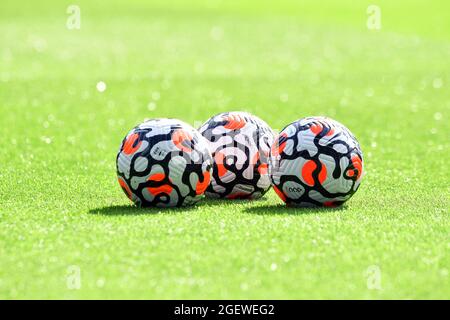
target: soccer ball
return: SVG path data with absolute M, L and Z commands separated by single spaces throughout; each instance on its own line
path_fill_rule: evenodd
M 198 130 L 209 142 L 210 148 L 214 160 L 211 183 L 205 192 L 206 196 L 215 198 L 242 199 L 255 199 L 261 197 L 271 186 L 268 170 L 268 159 L 270 150 L 274 137 L 272 129 L 262 120 L 257 117 L 245 112 L 225 112 L 212 117 Z
M 358 142 L 351 132 L 343 125 L 331 119 L 323 117 L 307 117 L 294 122 L 285 127 L 276 139 L 271 149 L 269 170 L 273 186 L 275 191 L 283 201 L 289 205 L 310 206 L 339 206 L 351 197 L 357 191 L 363 176 L 363 161 L 362 152 Z
M 144 122 L 131 130 L 123 140 L 116 159 L 118 180 L 120 185 L 127 196 L 138 206 L 148 206 L 169 207 L 189 205 L 193 204 L 201 198 L 210 182 L 212 166 L 212 159 L 207 142 L 196 129 L 177 119 L 153 119 Z

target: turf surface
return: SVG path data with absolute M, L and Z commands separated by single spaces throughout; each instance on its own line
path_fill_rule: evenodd
M 161 1 L 116 1 L 96 5 L 88 1 L 77 1 L 81 9 L 81 30 L 66 29 L 67 3 L 43 1 L 26 5 L 15 1 L 2 1 L 0 13 L 0 298 L 450 298 L 449 177 L 450 41 L 449 4 L 438 1 L 378 1 L 382 11 L 382 30 L 373 32 L 366 28 L 366 1 L 284 2 L 253 1 L 171 2 Z M 265 119 L 275 130 L 305 115 L 328 115 L 347 125 L 358 138 L 364 151 L 366 174 L 359 191 L 344 207 L 337 210 L 286 209 L 272 190 L 261 201 L 204 201 L 194 208 L 173 210 L 140 210 L 130 206 L 115 178 L 115 155 L 126 132 L 147 117 L 177 117 L 197 126 L 211 115 L 228 110 L 247 110 Z M 100 93 L 95 86 L 100 81 L 106 82 L 106 90 Z

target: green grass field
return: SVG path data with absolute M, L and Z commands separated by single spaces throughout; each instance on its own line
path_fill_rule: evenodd
M 276 298 L 330 298 L 383 299 L 450 298 L 449 134 L 450 86 L 450 3 L 441 1 L 376 1 L 381 9 L 381 30 L 369 30 L 366 25 L 368 1 L 171 1 L 112 1 L 97 5 L 85 0 L 75 1 L 81 10 L 81 29 L 69 30 L 66 26 L 68 1 L 44 1 L 25 3 L 6 0 L 0 4 L 0 299 L 143 298 L 255 299 Z M 115 156 L 122 138 L 132 127 L 149 117 L 176 117 L 197 126 L 215 113 L 241 109 L 262 117 L 277 131 L 295 119 L 311 115 L 326 115 L 346 124 L 358 138 L 365 156 L 366 175 L 358 192 L 344 207 L 336 210 L 286 208 L 272 190 L 260 201 L 203 201 L 194 208 L 171 210 L 133 208 L 118 185 L 115 172 Z M 106 90 L 100 93 L 95 87 L 100 80 L 106 83 Z

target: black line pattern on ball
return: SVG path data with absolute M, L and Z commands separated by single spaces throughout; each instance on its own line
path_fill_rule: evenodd
M 222 126 L 227 126 L 228 120 L 214 120 L 219 116 L 224 117 L 236 113 L 230 112 L 214 115 L 207 123 L 206 128 L 202 127 L 201 134 L 212 142 L 216 142 L 223 137 L 231 137 L 232 143 L 219 146 L 217 149 L 212 151 L 213 160 L 219 152 L 225 149 L 232 147 L 242 151 L 245 156 L 245 160 L 240 159 L 235 155 L 224 155 L 223 164 L 224 168 L 234 174 L 235 178 L 230 182 L 224 182 L 219 175 L 219 169 L 217 163 L 213 161 L 213 181 L 218 185 L 225 189 L 219 192 L 215 191 L 211 183 L 207 189 L 207 193 L 215 194 L 222 198 L 228 197 L 233 191 L 236 185 L 250 186 L 254 191 L 248 192 L 241 197 L 247 198 L 251 198 L 255 195 L 262 196 L 270 189 L 270 184 L 268 188 L 260 188 L 257 184 L 261 176 L 257 169 L 263 163 L 261 159 L 268 158 L 260 153 L 256 162 L 251 164 L 250 148 L 236 140 L 235 137 L 241 133 L 241 129 L 236 129 L 218 134 L 212 134 L 213 129 Z M 244 118 L 246 123 L 250 123 L 256 126 L 256 130 L 252 135 L 253 142 L 249 140 L 248 135 L 243 135 L 248 144 L 254 143 L 259 148 L 261 142 L 260 138 L 267 133 L 273 134 L 270 128 L 266 128 L 263 124 L 256 121 L 251 117 L 246 116 L 245 113 L 240 113 Z M 250 165 L 254 165 L 253 175 L 252 179 L 244 178 L 244 171 L 248 170 Z M 267 138 L 262 141 L 270 151 L 270 144 Z M 239 170 L 235 165 L 237 161 L 243 166 Z M 231 166 L 228 162 L 229 158 L 233 160 Z
M 163 158 L 159 160 L 153 157 L 150 152 L 154 145 L 160 142 L 171 141 L 173 132 L 179 129 L 183 129 L 181 125 L 170 125 L 170 132 L 166 134 L 158 134 L 147 138 L 145 135 L 154 130 L 151 127 L 142 129 L 138 126 L 134 128 L 132 132 L 138 134 L 139 138 L 134 141 L 133 147 L 136 147 L 141 141 L 145 141 L 149 142 L 145 149 L 132 154 L 129 166 L 129 180 L 124 174 L 119 171 L 118 159 L 123 149 L 128 136 L 123 139 L 119 152 L 116 158 L 117 166 L 117 175 L 123 179 L 136 197 L 136 204 L 140 206 L 155 206 L 159 204 L 169 204 L 171 200 L 170 195 L 163 193 L 154 195 L 154 199 L 150 201 L 144 198 L 142 194 L 145 188 L 167 185 L 171 187 L 176 193 L 178 198 L 176 206 L 182 206 L 184 201 L 188 197 L 192 197 L 192 203 L 197 201 L 201 198 L 197 196 L 196 191 L 190 182 L 189 178 L 192 173 L 196 173 L 199 178 L 198 182 L 203 182 L 205 178 L 204 172 L 202 168 L 204 162 L 208 163 L 205 170 L 210 171 L 212 160 L 209 155 L 198 152 L 200 158 L 194 163 L 189 155 L 182 150 L 168 152 Z M 186 167 L 183 171 L 181 178 L 181 182 L 188 187 L 189 191 L 188 195 L 182 196 L 180 188 L 170 180 L 170 176 L 169 161 L 176 156 L 180 156 L 186 160 Z M 148 180 L 139 184 L 136 189 L 131 186 L 131 177 L 143 177 L 148 176 L 156 165 L 160 166 L 164 173 L 164 178 L 158 181 Z M 147 158 L 148 162 L 146 168 L 140 172 L 135 170 L 135 161 L 141 157 Z M 187 143 L 193 151 L 198 143 L 198 137 L 193 134 L 192 139 Z M 123 191 L 127 194 L 126 190 Z
M 272 183 L 285 195 L 287 204 L 308 203 L 319 206 L 324 204 L 309 197 L 309 192 L 313 190 L 318 192 L 323 196 L 331 199 L 339 197 L 349 198 L 359 189 L 359 184 L 355 187 L 357 180 L 357 173 L 351 177 L 345 173 L 350 169 L 355 170 L 351 159 L 352 155 L 357 155 L 362 160 L 362 154 L 359 148 L 359 144 L 354 136 L 348 133 L 349 138 L 354 141 L 355 147 L 352 147 L 347 143 L 338 137 L 344 134 L 343 131 L 332 134 L 332 137 L 325 146 L 320 144 L 321 139 L 331 133 L 332 127 L 326 122 L 315 119 L 311 119 L 312 121 L 304 125 L 297 122 L 290 125 L 295 127 L 295 134 L 289 137 L 282 135 L 278 137 L 278 145 L 287 142 L 287 140 L 292 139 L 294 152 L 290 155 L 282 151 L 280 155 L 280 160 L 274 159 L 279 162 L 276 166 L 279 168 L 284 160 L 295 160 L 301 157 L 306 160 L 313 160 L 316 166 L 312 173 L 312 177 L 314 182 L 312 186 L 303 182 L 298 176 L 292 175 L 281 175 L 279 178 L 280 181 L 277 185 L 273 176 L 271 176 Z M 334 160 L 335 164 L 332 174 L 333 178 L 337 179 L 341 176 L 342 170 L 340 164 L 340 160 L 344 157 L 348 158 L 349 164 L 343 171 L 344 178 L 353 182 L 349 191 L 332 193 L 325 189 L 319 180 L 319 175 L 322 170 L 323 165 L 319 157 L 321 155 L 329 156 Z M 314 124 L 320 124 L 323 128 L 313 139 L 314 146 L 318 149 L 312 157 L 306 149 L 298 151 L 297 148 L 300 142 L 298 136 L 298 132 L 310 130 Z M 299 198 L 295 199 L 291 198 L 282 191 L 285 183 L 290 181 L 294 182 L 304 187 L 304 192 Z M 332 147 L 339 144 L 344 145 L 348 151 L 344 154 L 340 153 Z M 340 205 L 347 200 L 334 200 L 333 205 Z M 277 158 L 271 152 L 271 159 Z M 283 132 L 288 126 L 281 131 Z

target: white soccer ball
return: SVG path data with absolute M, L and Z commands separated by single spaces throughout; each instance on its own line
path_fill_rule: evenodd
M 361 149 L 358 142 L 351 132 L 343 125 L 336 121 L 325 117 L 307 117 L 291 123 L 280 132 L 271 149 L 269 170 L 274 190 L 284 202 L 290 205 L 309 206 L 338 206 L 348 200 L 358 189 L 363 176 L 363 158 Z
M 272 129 L 262 120 L 255 116 L 245 112 L 225 112 L 212 117 L 198 130 L 208 140 L 211 152 L 214 160 L 211 183 L 206 192 L 206 196 L 218 198 L 239 199 L 255 199 L 260 197 L 269 190 L 271 185 L 268 173 L 268 159 L 271 145 L 274 137 Z
M 200 200 L 209 184 L 212 170 L 212 159 L 207 142 L 196 129 L 178 119 L 153 119 L 145 122 L 132 129 L 123 140 L 117 156 L 117 173 L 119 183 L 126 195 L 139 206 L 148 206 L 169 207 L 190 205 Z

